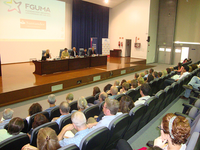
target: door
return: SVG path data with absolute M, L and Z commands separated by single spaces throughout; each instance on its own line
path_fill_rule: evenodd
M 126 46 L 125 53 L 125 57 L 130 57 L 131 55 L 131 40 L 130 39 L 126 39 Z
M 159 53 L 158 58 L 158 63 L 169 64 L 170 64 L 171 52 L 171 47 L 161 46 L 159 46 L 159 51 L 158 55 Z

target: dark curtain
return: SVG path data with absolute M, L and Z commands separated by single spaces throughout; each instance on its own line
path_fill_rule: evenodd
M 87 2 L 86 2 L 79 0 L 73 0 L 72 20 L 72 47 L 76 47 L 78 52 L 80 47 L 81 48 L 87 48 L 87 50 L 90 46 L 90 38 L 93 37 L 97 37 L 98 39 L 97 48 L 97 52 L 98 54 L 102 54 L 102 38 L 108 38 L 108 34 L 109 14 L 109 8 Z

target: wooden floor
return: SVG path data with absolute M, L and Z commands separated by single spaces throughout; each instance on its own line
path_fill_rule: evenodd
M 57 73 L 45 75 L 39 75 L 33 74 L 35 67 L 33 63 L 31 62 L 15 64 L 2 65 L 2 75 L 0 78 L 0 107 L 6 105 L 26 100 L 31 98 L 40 96 L 56 92 L 83 85 L 118 76 L 137 71 L 152 67 L 153 66 L 146 66 L 146 60 L 142 59 L 137 59 L 126 57 L 108 57 L 107 66 L 102 66 L 94 67 L 83 69 Z

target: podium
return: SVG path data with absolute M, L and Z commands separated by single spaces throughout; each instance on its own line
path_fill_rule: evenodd
M 113 49 L 115 50 L 110 50 L 110 57 L 121 57 L 121 49 Z

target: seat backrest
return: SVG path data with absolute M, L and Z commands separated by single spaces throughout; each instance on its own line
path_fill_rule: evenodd
M 118 95 L 113 99 L 120 101 L 122 96 L 126 95 L 124 94 L 120 94 Z
M 79 55 L 81 55 L 84 50 L 84 48 L 79 48 Z
M 110 132 L 108 128 L 104 127 L 100 127 L 100 128 L 95 129 L 85 136 L 81 141 L 79 146 L 81 150 L 100 150 L 104 149 L 106 143 L 107 143 L 109 136 L 109 132 Z
M 133 100 L 135 96 L 138 91 L 134 89 L 131 89 L 127 91 L 126 94 L 127 95 L 131 97 Z
M 56 134 L 59 134 L 59 127 L 57 123 L 55 122 L 49 122 L 44 124 L 43 124 L 39 126 L 34 129 L 33 130 L 31 135 L 30 144 L 33 146 L 37 147 L 37 137 L 38 133 L 41 128 L 49 127 L 53 129 L 54 131 L 55 129 Z
M 7 139 L 0 142 L 0 149 L 3 150 L 21 150 L 22 147 L 30 142 L 28 135 L 24 133 L 25 134 L 19 134 L 11 137 Z
M 72 50 L 73 49 L 68 49 L 69 56 L 71 54 Z
M 167 86 L 164 90 L 166 93 L 165 98 L 164 102 L 165 100 L 165 107 L 166 107 L 174 100 L 171 98 L 173 94 L 172 95 L 173 89 L 173 87 L 171 86 Z
M 159 90 L 161 91 L 157 92 L 155 96 L 158 98 L 158 101 L 156 105 L 156 109 L 158 106 L 158 109 L 157 114 L 161 112 L 164 108 L 165 106 L 165 101 L 164 103 L 166 92 L 163 90 Z
M 28 130 L 29 132 L 32 127 L 32 123 L 34 122 L 34 119 L 35 115 L 40 114 L 44 114 L 42 115 L 46 116 L 46 117 L 49 121 L 49 113 L 44 111 L 37 113 L 31 116 L 30 117 L 28 125 Z
M 73 110 L 78 110 L 77 105 L 77 101 L 72 101 L 70 104 L 69 102 L 70 112 Z
M 200 133 L 198 132 L 194 132 L 191 136 L 187 144 L 187 146 L 186 150 L 199 150 L 200 148 Z
M 60 57 L 61 57 L 62 53 L 64 50 L 65 49 L 60 49 L 59 56 Z
M 99 110 L 100 112 L 104 109 L 103 108 L 105 101 L 103 101 L 99 106 Z
M 95 106 L 91 106 L 87 108 L 84 110 L 83 111 L 84 115 L 85 114 L 86 119 L 88 119 L 90 117 L 98 116 L 100 112 L 99 110 L 99 106 L 97 105 L 93 105 Z
M 140 92 L 140 86 L 135 89 L 135 92 L 136 90 L 135 95 L 133 99 L 134 102 L 138 100 L 139 97 L 141 97 Z
M 51 110 L 49 116 L 50 120 L 49 118 L 50 122 L 54 117 L 58 117 L 62 114 L 60 114 L 59 106 L 57 106 Z
M 98 93 L 94 96 L 95 100 L 98 100 L 100 93 Z
M 71 118 L 71 114 L 70 114 L 66 116 L 61 119 L 59 125 L 59 131 L 61 131 L 64 126 L 68 124 L 72 123 Z
M 94 96 L 88 96 L 84 98 L 87 100 L 87 103 L 92 103 L 93 104 L 95 99 Z
M 115 147 L 116 147 L 118 140 L 122 138 L 128 128 L 130 124 L 130 118 L 129 114 L 125 113 L 126 114 L 122 114 L 117 117 L 113 120 L 111 121 L 108 127 L 110 131 L 110 139 L 106 145 L 106 149 L 111 149 Z
M 79 147 L 78 147 L 74 144 L 70 144 L 68 145 L 60 148 L 57 150 L 80 150 Z
M 116 149 L 117 150 L 132 150 L 132 148 L 129 143 L 125 140 L 124 139 L 120 139 L 117 144 Z

